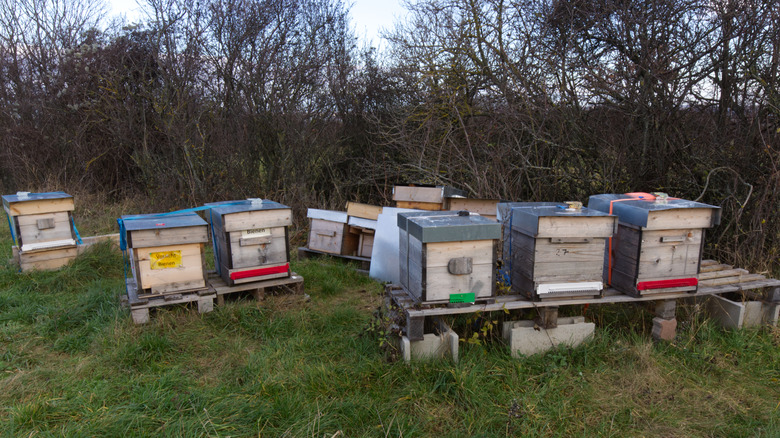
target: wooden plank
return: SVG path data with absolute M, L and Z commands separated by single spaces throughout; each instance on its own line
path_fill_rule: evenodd
M 378 215 L 382 213 L 384 207 L 365 204 L 354 202 L 347 202 L 346 209 L 348 216 L 356 217 L 374 220 L 378 220 Z
M 684 229 L 698 228 L 702 229 L 712 227 L 712 220 L 713 210 L 709 208 L 687 208 L 685 209 L 673 209 L 652 211 L 648 213 L 647 224 L 644 228 L 648 230 L 657 230 Z
M 142 289 L 156 288 L 167 292 L 205 286 L 202 262 L 202 243 L 141 248 L 133 250 L 135 266 L 140 283 Z M 181 266 L 164 269 L 151 269 L 151 253 L 166 252 L 171 251 L 181 251 Z
M 250 211 L 227 214 L 223 216 L 224 220 L 223 230 L 227 232 L 232 232 L 265 228 L 283 227 L 292 225 L 292 209 L 275 209 L 273 210 L 266 210 Z
M 614 233 L 615 217 L 603 216 L 605 217 L 589 217 L 585 220 L 579 217 L 539 217 L 538 230 L 537 238 L 568 237 L 611 237 Z
M 440 204 L 444 202 L 443 195 L 443 187 L 421 187 L 399 186 L 395 186 L 393 190 L 393 200 L 398 201 L 429 203 L 436 203 Z
M 33 215 L 60 212 L 74 211 L 74 199 L 72 198 L 65 198 L 42 200 L 33 201 L 15 202 L 9 204 L 6 210 L 13 216 Z
M 659 247 L 646 249 L 643 245 L 640 253 L 639 268 L 639 280 L 641 281 L 649 277 L 693 277 L 698 274 L 699 256 L 700 245 L 683 245 L 681 246 Z
M 723 270 L 729 270 L 733 268 L 733 265 L 721 264 L 706 264 L 702 260 L 700 271 L 700 273 L 720 271 Z
M 715 286 L 733 284 L 747 283 L 766 279 L 766 277 L 762 275 L 758 274 L 746 274 L 748 275 L 733 276 L 729 277 L 715 278 L 704 280 L 699 282 L 700 286 Z
M 602 238 L 595 238 L 591 243 L 552 243 L 550 239 L 538 239 L 534 251 L 534 260 L 536 263 L 575 262 L 589 262 L 594 261 L 603 264 L 606 240 Z
M 410 201 L 396 201 L 396 207 L 398 208 L 411 209 L 431 211 L 439 211 L 444 210 L 444 204 L 440 203 L 416 202 Z
M 358 256 L 370 258 L 372 257 L 373 244 L 375 236 L 374 233 L 361 233 L 359 243 Z
M 702 259 L 701 265 L 702 267 L 707 266 L 714 265 L 718 265 L 719 263 L 718 261 L 710 259 L 704 259 L 703 261 Z
M 161 246 L 178 245 L 182 245 L 208 242 L 208 228 L 206 224 L 202 226 L 167 228 L 129 231 L 129 246 L 133 248 L 157 247 Z
M 746 274 L 750 274 L 748 270 L 742 269 L 729 269 L 727 270 L 713 271 L 700 273 L 698 277 L 700 281 L 705 280 L 724 277 L 736 276 L 740 276 Z

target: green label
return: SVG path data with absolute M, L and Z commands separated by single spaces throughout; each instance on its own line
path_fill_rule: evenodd
M 450 294 L 450 303 L 475 303 L 475 293 L 462 293 L 460 294 Z

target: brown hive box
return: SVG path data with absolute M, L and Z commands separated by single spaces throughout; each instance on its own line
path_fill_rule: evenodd
M 624 293 L 634 296 L 656 295 L 683 292 L 693 292 L 697 290 L 704 238 L 704 230 L 718 224 L 720 220 L 720 207 L 686 200 L 667 198 L 663 193 L 658 196 L 649 194 L 604 194 L 590 196 L 589 208 L 616 215 L 620 219 L 616 236 L 607 245 L 605 261 L 605 281 Z
M 582 208 L 580 203 L 561 204 L 552 206 L 547 203 L 527 203 L 524 207 L 511 208 L 511 230 L 508 254 L 503 255 L 511 276 L 511 289 L 513 293 L 524 295 L 534 300 L 601 296 L 604 260 L 604 250 L 607 239 L 614 235 L 618 218 L 599 211 Z
M 289 255 L 289 233 L 288 228 L 292 223 L 292 208 L 273 201 L 256 199 L 208 204 L 211 208 L 207 214 L 212 227 L 216 271 L 228 285 L 232 285 L 250 282 L 290 276 Z

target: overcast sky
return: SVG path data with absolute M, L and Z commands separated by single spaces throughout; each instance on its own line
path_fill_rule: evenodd
M 379 48 L 380 42 L 379 33 L 382 28 L 391 28 L 395 21 L 404 17 L 406 10 L 401 5 L 399 0 L 352 0 L 353 5 L 351 9 L 352 23 L 356 31 L 357 36 L 372 41 L 372 45 Z M 141 16 L 136 0 L 109 0 L 112 9 L 110 15 L 124 14 L 130 22 L 135 21 Z

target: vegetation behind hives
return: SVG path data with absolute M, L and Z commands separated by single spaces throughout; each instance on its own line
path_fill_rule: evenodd
M 779 22 L 776 2 L 719 2 L 670 0 L 654 2 L 516 2 L 418 1 L 413 7 L 409 21 L 388 32 L 388 50 L 379 52 L 357 45 L 345 5 L 337 0 L 250 2 L 149 2 L 158 19 L 126 27 L 109 25 L 85 7 L 94 1 L 73 2 L 63 18 L 44 13 L 33 16 L 12 5 L 36 3 L 28 0 L 1 5 L 0 70 L 6 85 L 0 89 L 0 187 L 4 194 L 18 190 L 62 190 L 119 205 L 134 205 L 149 213 L 220 200 L 260 195 L 293 206 L 301 241 L 307 207 L 342 208 L 347 200 L 388 205 L 393 184 L 408 182 L 447 184 L 468 190 L 471 196 L 534 201 L 586 200 L 591 193 L 657 190 L 722 206 L 724 222 L 708 236 L 707 256 L 753 269 L 775 269 L 780 247 L 780 169 Z M 33 17 L 48 26 L 50 33 L 35 35 Z

